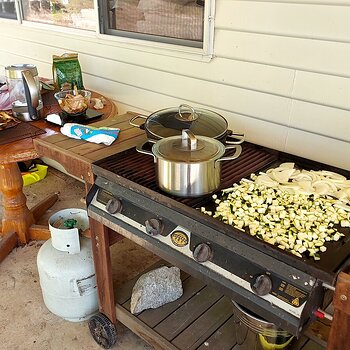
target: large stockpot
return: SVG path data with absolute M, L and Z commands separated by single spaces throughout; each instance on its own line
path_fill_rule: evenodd
M 153 156 L 156 164 L 156 177 L 159 188 L 168 193 L 182 197 L 196 197 L 211 193 L 219 188 L 221 177 L 221 162 L 231 160 L 238 158 L 241 153 L 242 149 L 240 145 L 233 145 L 225 146 L 219 141 L 215 139 L 203 136 L 195 136 L 188 130 L 183 130 L 181 136 L 175 136 L 164 138 L 155 142 L 152 147 L 152 151 L 144 150 L 145 143 L 136 147 L 137 151 L 141 153 Z M 227 149 L 235 149 L 235 153 L 231 156 L 223 157 Z
M 153 113 L 149 116 L 137 115 L 133 117 L 129 120 L 130 125 L 144 129 L 149 139 L 157 140 L 168 137 L 181 135 L 182 129 L 188 129 L 195 135 L 205 136 L 214 138 L 225 144 L 241 144 L 244 140 L 244 134 L 239 133 L 235 133 L 231 130 L 228 130 L 228 122 L 224 117 L 217 113 L 206 109 L 196 108 L 183 104 L 178 107 L 164 109 Z M 142 119 L 145 123 L 139 124 L 134 122 L 138 119 Z

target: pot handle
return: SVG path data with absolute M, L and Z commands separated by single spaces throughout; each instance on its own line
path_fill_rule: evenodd
M 143 154 L 150 155 L 154 158 L 154 162 L 156 162 L 156 158 L 154 154 L 153 155 L 152 151 L 145 150 L 144 147 L 147 143 L 151 142 L 154 143 L 153 140 L 147 140 L 141 144 L 138 144 L 136 147 L 136 151 Z
M 129 125 L 143 129 L 144 129 L 144 124 L 137 124 L 133 122 L 138 119 L 142 119 L 146 120 L 148 118 L 145 116 L 141 115 L 137 115 L 133 117 L 129 120 Z
M 237 133 L 229 132 L 226 138 L 225 143 L 229 145 L 238 145 L 244 142 L 244 134 L 242 133 Z M 230 139 L 231 138 L 234 140 L 230 141 Z
M 28 108 L 29 115 L 31 120 L 35 120 L 38 119 L 37 110 L 38 105 L 39 107 L 39 91 L 31 71 L 27 70 L 25 70 L 21 72 L 25 94 L 26 99 Z
M 233 160 L 239 157 L 242 151 L 242 147 L 239 145 L 234 145 L 230 146 L 226 146 L 225 148 L 226 150 L 231 149 L 236 149 L 235 153 L 231 156 L 223 157 L 221 158 L 216 160 L 216 162 L 222 161 Z

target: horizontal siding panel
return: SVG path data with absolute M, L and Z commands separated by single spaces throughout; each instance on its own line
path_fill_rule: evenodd
M 289 118 L 291 106 L 290 99 L 273 95 L 237 88 L 217 84 L 184 77 L 180 80 L 172 74 L 151 71 L 141 67 L 115 70 L 113 66 L 109 66 L 107 61 L 86 56 L 86 62 L 93 60 L 95 69 L 83 75 L 85 87 L 99 92 L 122 103 L 133 105 L 151 111 L 178 105 L 184 102 L 209 109 L 221 108 L 227 111 L 254 116 L 259 119 L 287 125 Z M 143 98 L 139 103 L 133 102 L 134 96 L 124 92 L 128 91 L 127 86 L 133 86 L 143 96 L 148 92 L 152 97 Z M 42 72 L 51 72 L 51 65 L 30 59 L 30 63 L 37 65 L 40 76 L 47 76 Z M 111 76 L 110 72 L 115 72 L 116 80 L 104 79 L 98 67 L 103 66 L 106 75 Z M 177 103 L 169 104 L 169 100 Z M 221 93 L 212 93 L 219 90 Z M 18 62 L 24 62 L 20 58 Z M 101 61 L 101 65 L 96 63 Z
M 350 111 L 334 108 L 324 106 L 300 101 L 293 101 L 293 104 L 290 123 L 291 127 L 337 139 L 347 142 L 350 142 Z
M 245 134 L 245 140 L 251 142 L 270 148 L 279 150 L 283 150 L 285 145 L 288 132 L 288 127 L 253 118 L 247 116 L 230 113 L 218 110 L 226 116 L 224 117 L 228 120 L 230 128 L 231 129 Z
M 350 110 L 350 78 L 328 75 L 307 72 L 305 71 L 298 71 L 296 73 L 292 96 L 294 98 L 307 101 Z
M 52 33 L 38 32 L 32 29 L 26 28 L 26 33 L 20 33 L 3 37 L 4 47 L 15 54 L 20 53 L 29 57 L 41 59 L 51 64 L 53 54 L 61 54 L 67 51 L 78 52 L 93 57 L 100 57 L 103 51 L 103 57 L 113 61 L 128 64 L 130 68 L 133 65 L 146 67 L 150 69 L 178 74 L 180 76 L 187 76 L 234 86 L 286 96 L 290 96 L 294 77 L 294 71 L 290 69 L 232 60 L 223 58 L 214 58 L 210 63 L 194 61 L 133 50 L 118 47 L 110 43 L 97 44 L 93 38 L 69 37 L 58 34 L 55 38 L 55 42 L 52 42 Z M 22 34 L 26 36 L 26 41 L 22 40 Z M 82 63 L 82 70 L 87 69 Z
M 306 158 L 310 159 L 344 169 L 350 170 L 350 163 L 349 159 L 350 149 L 350 143 L 336 140 L 311 133 L 295 129 L 289 129 L 285 150 L 287 152 Z
M 316 38 L 330 40 L 350 42 L 350 27 L 349 23 L 350 13 L 350 6 L 337 6 L 314 4 L 244 1 L 218 0 L 215 21 L 215 26 L 219 28 L 228 28 L 232 30 L 244 31 L 260 33 L 267 33 L 307 38 Z M 230 16 L 226 16 L 229 12 Z
M 17 50 L 16 54 L 16 51 L 10 52 L 3 50 L 0 49 L 0 61 L 5 67 L 12 64 L 16 64 L 29 63 L 33 64 L 37 67 L 39 76 L 42 77 L 52 78 L 52 67 L 51 63 L 47 63 L 42 61 L 43 60 L 38 60 L 31 56 L 26 53 L 20 54 L 22 53 Z
M 340 75 L 350 77 L 350 45 L 346 43 L 296 38 L 270 35 L 238 32 L 225 30 L 217 30 L 215 36 L 215 52 L 217 56 L 280 66 L 297 69 L 336 75 Z
M 189 103 L 194 106 L 199 106 L 211 109 L 219 108 L 223 110 L 251 116 L 260 119 L 281 124 L 287 125 L 289 120 L 291 105 L 290 99 L 268 94 L 259 93 L 252 91 L 235 88 L 184 77 L 180 81 L 176 76 L 159 72 L 155 74 L 144 69 L 140 70 L 135 66 L 133 70 L 119 75 L 118 82 L 103 79 L 99 77 L 84 75 L 85 86 L 98 91 L 104 91 L 107 85 L 111 90 L 109 95 L 127 104 L 131 104 L 118 94 L 128 86 L 134 87 L 138 89 L 143 93 L 151 94 L 153 97 L 145 98 L 141 103 L 136 105 L 144 106 L 144 109 L 153 111 L 164 108 L 174 106 L 167 103 L 168 97 L 178 101 L 175 106 L 183 102 Z M 122 91 L 124 98 L 132 99 L 135 96 L 126 94 Z M 124 87 L 118 90 L 113 88 L 113 84 Z
M 215 108 L 219 107 L 225 110 L 247 115 L 281 124 L 287 125 L 290 113 L 290 99 L 282 97 L 234 87 L 182 76 L 181 79 L 175 74 L 166 73 L 135 66 L 130 71 L 122 68 L 113 70 L 115 66 L 113 62 L 91 57 L 85 57 L 85 62 L 89 65 L 88 60 L 92 60 L 96 71 L 93 71 L 92 64 L 89 72 L 93 75 L 97 75 L 101 71 L 96 68 L 103 66 L 107 75 L 114 70 L 115 76 L 118 83 L 122 83 L 163 95 L 177 97 L 178 99 L 191 100 L 193 104 L 200 105 L 204 104 L 211 108 Z M 155 101 L 161 109 L 164 105 L 159 103 L 160 96 Z

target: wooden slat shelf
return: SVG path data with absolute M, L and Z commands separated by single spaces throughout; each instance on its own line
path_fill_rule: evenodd
M 181 271 L 181 277 L 183 284 L 183 295 L 177 300 L 156 309 L 146 310 L 136 315 L 130 314 L 130 300 L 133 286 L 140 275 L 152 269 L 169 264 L 161 261 L 146 270 L 138 276 L 119 287 L 115 290 L 117 319 L 155 348 L 161 350 L 239 350 L 236 340 L 235 329 L 235 322 L 231 300 L 215 289 L 207 285 L 203 282 Z M 294 343 L 290 350 L 324 349 L 325 348 L 306 337 L 303 337 Z

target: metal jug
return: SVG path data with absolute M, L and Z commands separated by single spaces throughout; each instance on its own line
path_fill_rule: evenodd
M 31 121 L 39 119 L 42 117 L 43 104 L 40 93 L 40 83 L 36 66 L 29 64 L 16 64 L 5 67 L 6 77 L 12 109 L 14 116 L 23 121 Z

